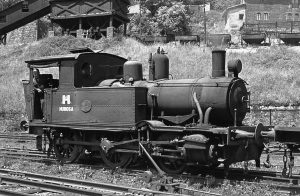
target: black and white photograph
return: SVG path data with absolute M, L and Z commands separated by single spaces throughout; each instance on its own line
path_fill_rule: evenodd
M 0 0 L 0 196 L 201 196 L 281 196 L 300 195 L 300 0 Z

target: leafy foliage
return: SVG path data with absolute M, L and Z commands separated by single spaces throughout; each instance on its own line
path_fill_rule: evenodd
M 155 13 L 156 15 L 158 9 L 163 6 L 169 6 L 171 5 L 171 1 L 159 0 L 146 0 L 143 5 L 144 5 L 145 8 L 150 11 L 151 15 L 151 16 L 155 16 Z
M 176 34 L 184 34 L 188 32 L 188 22 L 190 17 L 188 16 L 186 7 L 181 3 L 176 3 L 169 7 L 168 6 L 164 6 L 160 8 L 159 8 L 156 19 L 158 28 L 159 29 L 161 34 L 164 34 L 168 32 L 172 32 Z
M 232 6 L 236 5 L 240 3 L 240 0 L 211 0 L 211 5 L 213 9 L 218 10 L 224 10 L 229 7 Z
M 1 9 L 0 10 L 3 10 L 23 0 L 0 0 L 0 4 L 1 8 L 0 6 Z
M 150 15 L 150 13 L 143 12 L 143 14 L 136 14 L 131 18 L 129 26 L 129 31 L 134 35 L 153 35 L 157 34 L 157 24 Z
M 132 17 L 129 25 L 129 29 L 132 34 L 147 35 L 163 35 L 167 33 L 181 33 L 185 34 L 189 32 L 188 26 L 190 17 L 189 16 L 187 8 L 180 0 L 176 1 L 156 0 L 147 0 L 143 3 L 142 8 L 141 14 L 137 14 Z

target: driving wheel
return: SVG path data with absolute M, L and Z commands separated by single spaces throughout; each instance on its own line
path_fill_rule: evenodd
M 77 159 L 82 151 L 83 147 L 79 145 L 73 144 L 67 144 L 68 141 L 81 141 L 79 136 L 75 134 L 74 133 L 71 137 L 67 137 L 61 140 L 61 138 L 56 138 L 54 142 L 54 151 L 56 156 L 58 160 L 64 163 L 72 163 L 77 161 Z
M 111 149 L 106 152 L 105 150 L 101 149 L 100 150 L 100 154 L 103 161 L 106 165 L 112 168 L 120 167 L 124 167 L 128 166 L 131 162 L 133 158 L 132 154 L 130 153 L 116 152 L 115 150 L 117 149 Z
M 172 174 L 178 174 L 182 173 L 185 170 L 186 166 L 186 165 L 183 159 L 176 159 L 160 157 L 157 159 L 157 163 L 160 168 L 167 173 Z M 171 134 L 164 134 L 158 137 L 158 141 L 169 141 L 176 138 L 176 136 Z M 176 149 L 174 145 L 173 147 L 170 143 L 170 145 L 163 145 L 160 147 L 172 149 Z M 174 156 L 176 155 L 172 153 L 171 153 L 167 155 Z

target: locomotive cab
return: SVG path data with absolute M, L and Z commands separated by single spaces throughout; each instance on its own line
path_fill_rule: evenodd
M 92 123 L 119 123 L 128 126 L 132 126 L 139 121 L 145 119 L 145 111 L 146 89 L 142 87 L 138 88 L 129 87 L 118 90 L 104 87 L 99 85 L 102 81 L 122 79 L 123 74 L 123 65 L 127 60 L 121 57 L 105 53 L 84 52 L 80 53 L 39 58 L 27 61 L 30 72 L 30 77 L 28 81 L 23 83 L 24 87 L 26 102 L 26 110 L 28 114 L 30 133 L 42 132 L 42 127 L 54 127 L 62 124 L 70 126 L 75 123 L 81 126 L 88 125 Z M 37 96 L 34 73 L 37 69 L 41 71 L 40 78 L 43 83 L 44 88 L 41 96 Z M 57 79 L 53 79 L 54 74 L 50 75 L 47 71 L 57 69 Z M 126 98 L 121 98 L 119 94 L 124 94 Z M 114 109 L 118 106 L 122 108 L 119 110 Z M 141 107 L 134 107 L 137 105 L 141 105 Z

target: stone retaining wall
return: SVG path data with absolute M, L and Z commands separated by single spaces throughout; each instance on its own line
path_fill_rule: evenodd
M 7 34 L 7 39 L 6 41 L 8 45 L 13 44 L 19 44 L 30 43 L 46 37 L 48 36 L 48 31 L 49 25 L 48 23 L 42 20 L 37 20 L 35 21 L 30 23 L 11 32 Z

